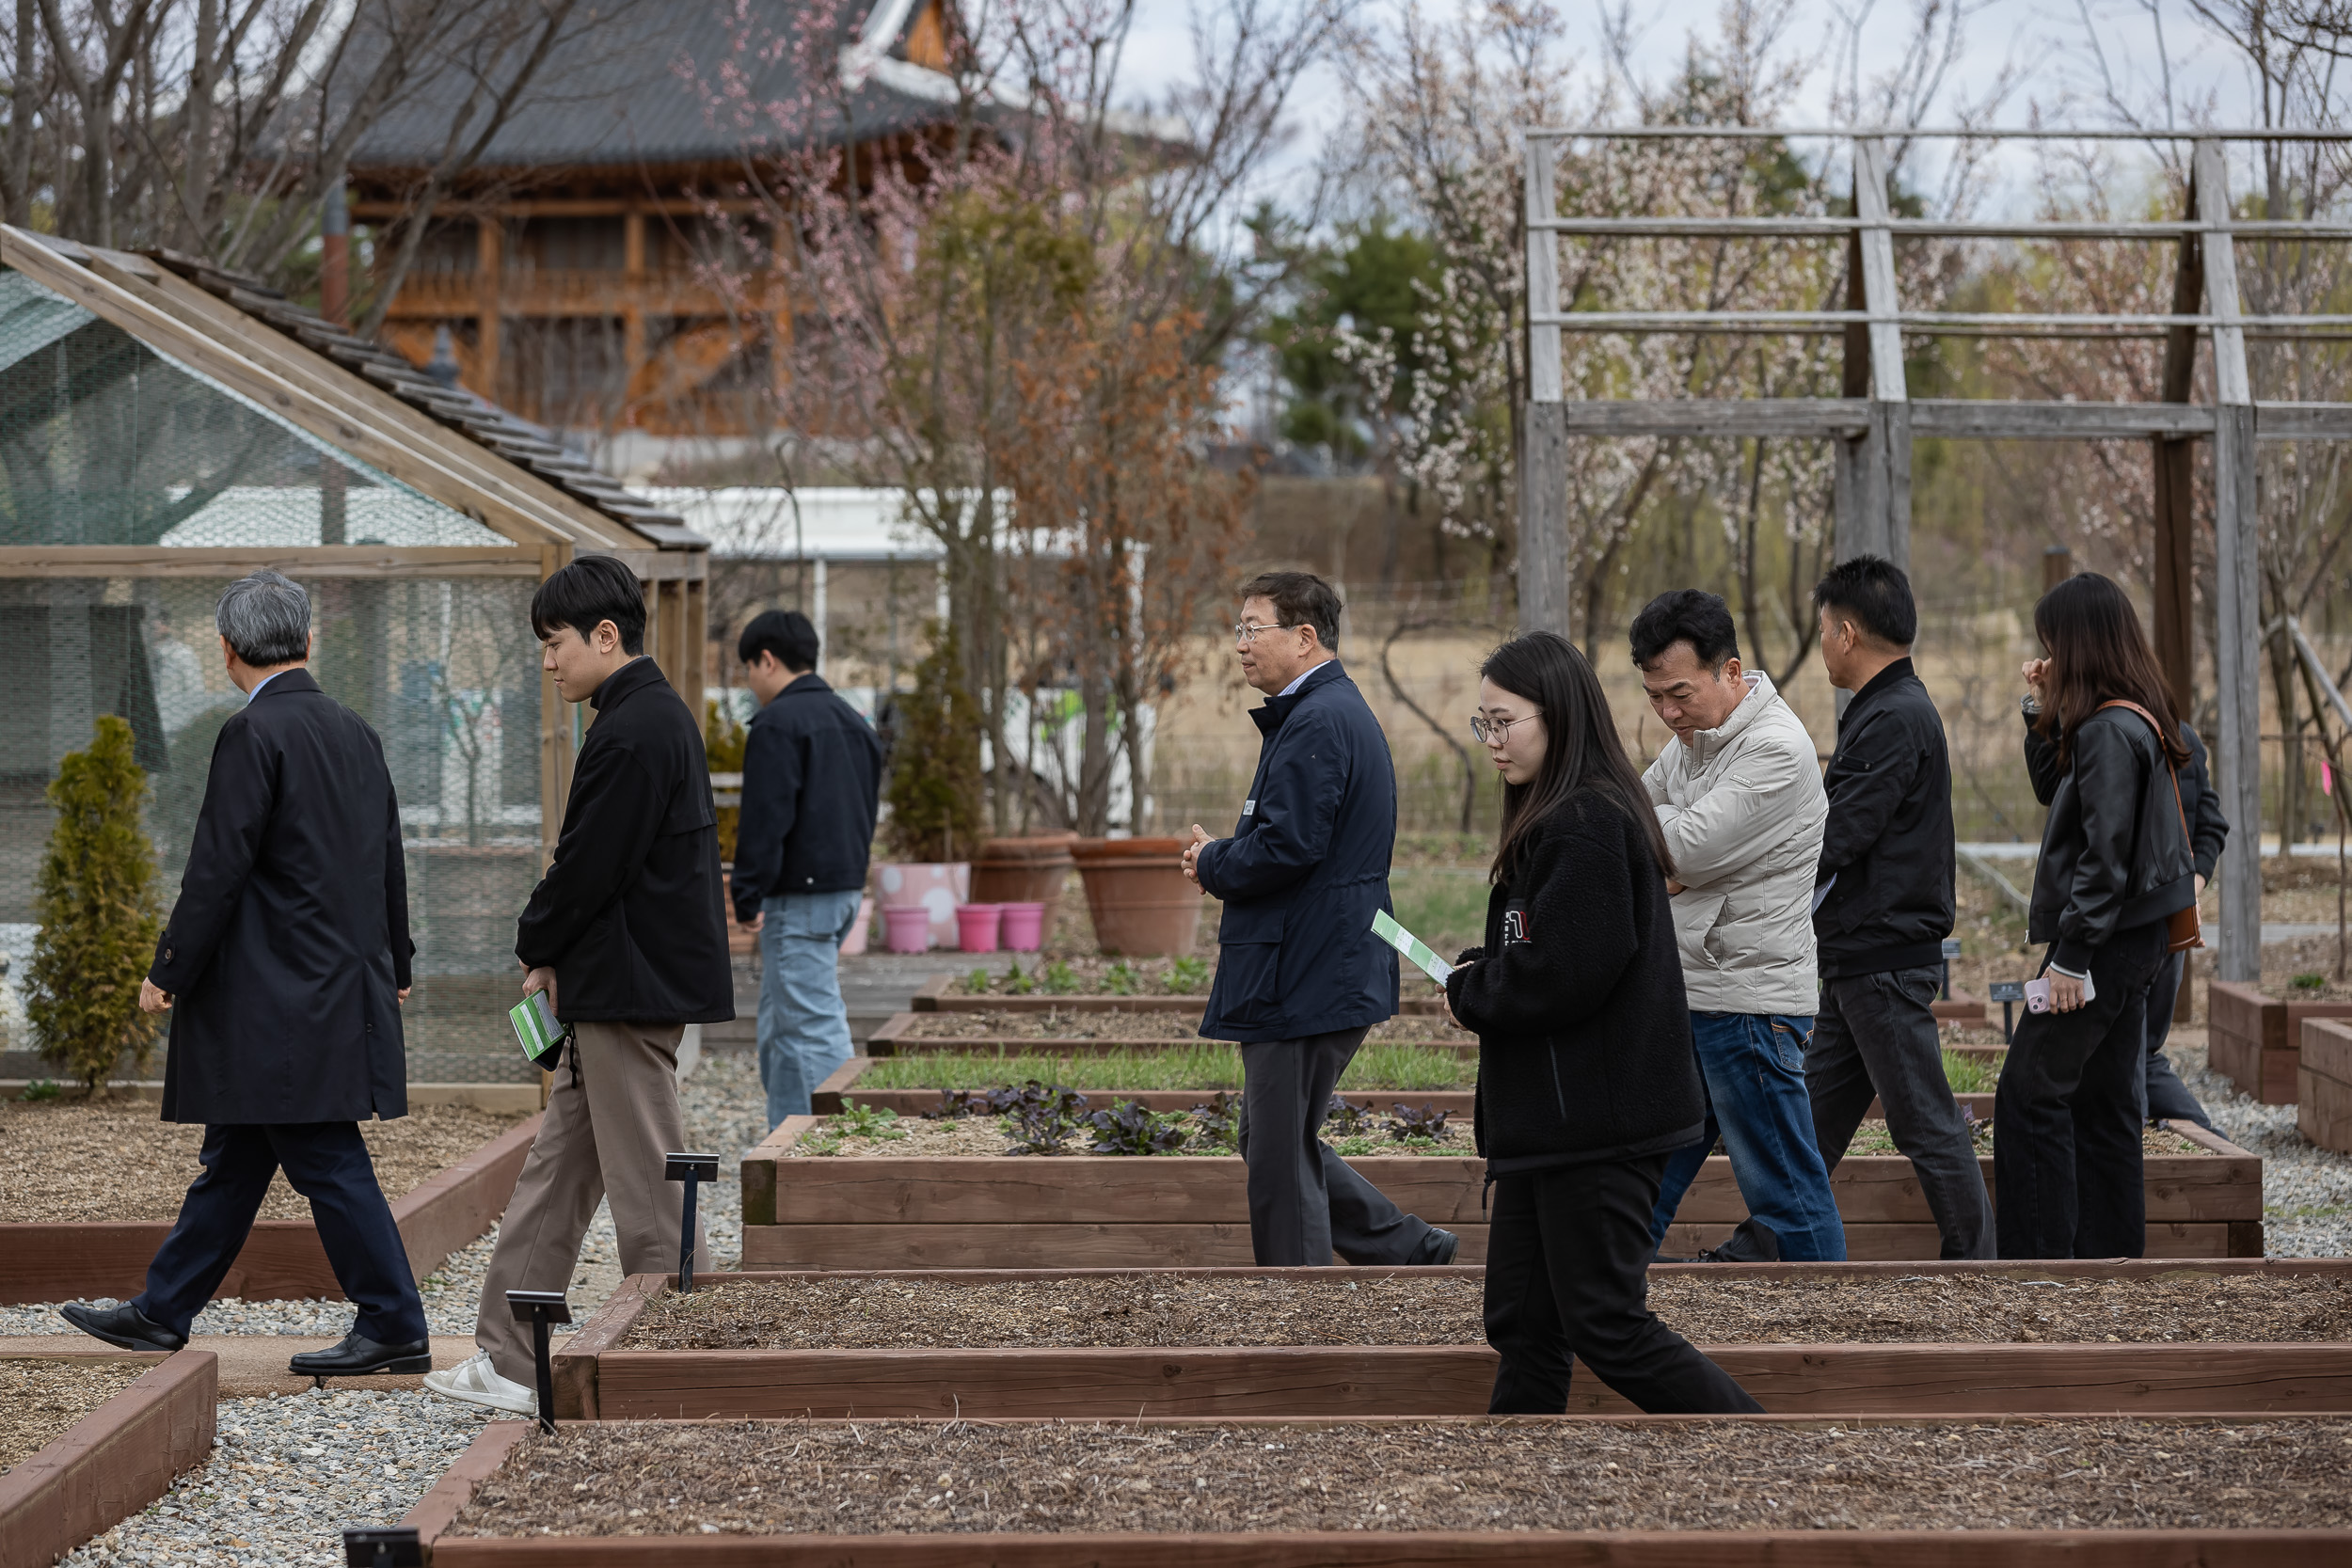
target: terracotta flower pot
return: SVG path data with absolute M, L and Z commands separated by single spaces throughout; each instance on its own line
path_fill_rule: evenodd
M 1184 956 L 1193 951 L 1201 896 L 1183 874 L 1182 855 L 1186 840 L 1175 837 L 1078 840 L 1072 851 L 1086 891 L 1099 948 L 1105 953 L 1132 956 Z
M 993 838 L 983 841 L 972 863 L 971 896 L 972 902 L 1039 903 L 1045 905 L 1044 928 L 1050 932 L 1073 862 L 1072 848 L 1079 840 L 1075 833 L 1065 832 L 1018 837 Z

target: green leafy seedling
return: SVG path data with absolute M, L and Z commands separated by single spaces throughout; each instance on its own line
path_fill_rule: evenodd
M 1198 993 L 1206 990 L 1212 970 L 1206 960 L 1197 956 L 1187 955 L 1174 958 L 1170 964 L 1168 982 L 1170 992 L 1185 994 Z
M 28 1084 L 22 1097 L 24 1101 L 39 1102 L 56 1100 L 62 1095 L 62 1087 L 53 1080 L 36 1079 Z
M 1115 995 L 1132 995 L 1136 992 L 1139 976 L 1123 958 L 1113 963 L 1105 973 L 1103 983 L 1105 993 Z
M 2325 989 L 2326 979 L 2325 974 L 2318 973 L 2305 973 L 2296 974 L 2292 977 L 2291 984 L 2294 989 L 2306 991 L 2317 991 Z
M 1080 991 L 1083 983 L 1066 960 L 1056 960 L 1047 966 L 1043 977 L 1044 990 L 1051 994 L 1074 994 Z
M 984 968 L 975 968 L 969 974 L 964 982 L 964 989 L 968 994 L 978 995 L 986 995 L 990 990 L 991 980 L 988 971 Z
M 1030 975 L 1023 972 L 1016 958 L 1009 965 L 1005 978 L 1004 992 L 1009 995 L 1025 995 L 1031 993 L 1036 986 Z
M 908 1135 L 906 1129 L 897 1125 L 899 1119 L 898 1113 L 892 1109 L 873 1107 L 845 1097 L 842 1112 L 831 1119 L 830 1130 L 839 1136 L 855 1136 L 885 1141 L 903 1139 Z

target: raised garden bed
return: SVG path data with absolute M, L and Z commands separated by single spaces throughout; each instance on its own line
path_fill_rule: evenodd
M 0 1358 L 0 1417 L 9 1428 L 0 1458 L 17 1461 L 0 1475 L 0 1564 L 46 1564 L 166 1495 L 174 1477 L 203 1461 L 214 1446 L 217 1360 L 209 1351 L 183 1350 L 168 1356 L 108 1352 Z
M 2072 1419 L 1568 1418 L 1456 1420 L 613 1423 L 568 1428 L 547 1439 L 526 1422 L 494 1422 L 409 1515 L 439 1568 L 482 1564 L 1902 1564 L 1906 1568 L 2177 1563 L 2251 1568 L 2352 1558 L 2352 1495 L 2341 1483 L 2352 1420 Z
M 566 1418 L 614 1419 L 797 1416 L 930 1417 L 1477 1414 L 1485 1409 L 1496 1368 L 1481 1322 L 1483 1269 L 1426 1270 L 1000 1271 L 720 1275 L 681 1298 L 664 1276 L 633 1276 L 557 1355 L 557 1412 Z M 1900 1265 L 1796 1265 L 1770 1271 L 1664 1264 L 1652 1271 L 1649 1300 L 1662 1319 L 1716 1357 L 1773 1413 L 2352 1413 L 2352 1262 L 2286 1270 L 2257 1263 L 2197 1270 L 2133 1265 L 2063 1274 L 2027 1263 L 1921 1275 Z M 1574 1411 L 1613 1413 L 1630 1408 L 1588 1375 L 1575 1385 Z
M 2208 1058 L 2213 1070 L 2232 1080 L 2241 1091 L 2265 1105 L 2295 1102 L 2303 1023 L 2312 1020 L 2352 1019 L 2352 1001 L 2279 999 L 2251 984 L 2216 980 L 2208 984 Z
M 1056 1008 L 1040 1013 L 903 1012 L 894 1015 L 868 1038 L 868 1054 L 882 1057 L 912 1050 L 1010 1051 L 1027 1053 L 1080 1053 L 1124 1048 L 1187 1045 L 1198 1042 L 1197 1019 L 1167 1012 L 1120 1008 L 1072 1011 Z M 1477 1039 L 1430 1014 L 1396 1017 L 1371 1028 L 1366 1044 L 1405 1044 L 1474 1057 Z
M 825 1136 L 828 1157 L 802 1146 L 821 1118 L 791 1117 L 742 1161 L 746 1268 L 1193 1266 L 1248 1263 L 1251 1259 L 1242 1170 L 1238 1159 L 918 1152 L 954 1147 L 907 1125 L 904 1139 Z M 2147 1157 L 2147 1255 L 2164 1259 L 2262 1256 L 2262 1161 L 2200 1128 L 2169 1132 L 2193 1151 Z M 1908 1160 L 1899 1155 L 1849 1155 L 1832 1176 L 1852 1259 L 1931 1259 L 1940 1239 Z M 1406 1211 L 1461 1236 L 1463 1261 L 1483 1259 L 1487 1230 L 1481 1203 L 1486 1165 L 1472 1154 L 1358 1154 L 1341 1145 L 1353 1165 Z M 1668 1253 L 1691 1253 L 1722 1241 L 1747 1213 L 1726 1160 L 1708 1159 L 1667 1233 Z M 1994 1180 L 1990 1154 L 1980 1157 L 1988 1186 Z
M 1033 1078 L 1079 1089 L 1092 1096 L 1137 1100 L 1154 1111 L 1183 1111 L 1218 1090 L 1232 1091 L 1242 1086 L 1239 1056 L 1229 1048 L 1197 1041 L 1182 1051 L 1067 1055 L 1012 1056 L 969 1053 L 910 1054 L 888 1058 L 852 1057 L 834 1072 L 813 1094 L 813 1111 L 819 1116 L 838 1115 L 848 1096 L 859 1103 L 910 1117 L 936 1109 L 946 1091 L 983 1089 Z M 1372 1048 L 1361 1053 L 1341 1081 L 1340 1093 L 1384 1110 L 1399 1100 L 1433 1106 L 1467 1119 L 1472 1113 L 1475 1064 L 1449 1053 L 1412 1053 L 1403 1048 Z M 1970 1117 L 1989 1121 L 1994 1108 L 1993 1093 L 1956 1093 L 1956 1099 Z M 1867 1115 L 1875 1119 L 1883 1115 L 1875 1101 Z
M 2301 1027 L 2298 1072 L 2297 1128 L 2304 1137 L 2316 1146 L 2342 1153 L 2352 1153 L 2352 1024 L 2312 1019 Z
M 153 1105 L 136 1101 L 0 1102 L 0 1304 L 135 1295 L 196 1174 L 203 1128 L 160 1122 Z M 453 1252 L 485 1233 L 504 1209 L 539 1122 L 538 1116 L 498 1115 L 461 1105 L 421 1106 L 398 1120 L 361 1124 L 417 1277 L 423 1278 Z M 250 1236 L 217 1292 L 254 1299 L 341 1296 L 306 1203 L 280 1177 L 273 1185 Z M 87 1180 L 92 1167 L 109 1172 L 104 1183 Z

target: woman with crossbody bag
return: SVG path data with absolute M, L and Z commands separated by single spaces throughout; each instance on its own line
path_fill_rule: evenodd
M 2089 573 L 2060 582 L 2035 606 L 2035 628 L 2047 657 L 2026 663 L 2025 758 L 2038 799 L 2049 808 L 2034 879 L 2027 939 L 2047 944 L 2048 1011 L 2030 1010 L 2017 1030 L 1996 1087 L 1994 1146 L 1998 1248 L 2001 1258 L 2137 1257 L 2146 1249 L 2141 1134 L 2145 1103 L 2142 1075 L 2147 987 L 2175 949 L 2197 944 L 2195 869 L 2175 771 L 2189 754 L 2158 667 L 2131 601 L 2110 578 Z

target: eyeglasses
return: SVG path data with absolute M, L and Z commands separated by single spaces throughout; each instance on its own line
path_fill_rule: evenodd
M 1237 642 L 1248 642 L 1263 632 L 1273 630 L 1295 629 L 1296 624 L 1278 624 L 1270 626 L 1247 621 L 1236 624 L 1232 629 Z
M 1492 720 L 1483 714 L 1475 715 L 1470 719 L 1470 727 L 1475 737 L 1481 744 L 1491 744 L 1499 740 L 1507 740 L 1509 731 L 1512 727 L 1541 716 L 1539 712 L 1506 721 Z

